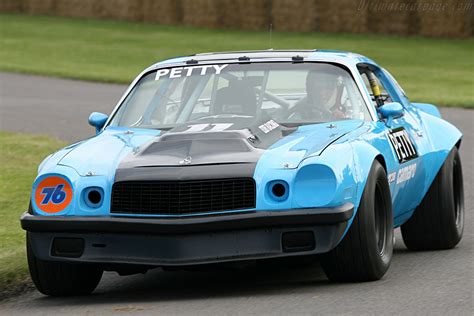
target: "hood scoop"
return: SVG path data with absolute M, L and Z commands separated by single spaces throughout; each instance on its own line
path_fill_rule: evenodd
M 178 133 L 169 132 L 149 143 L 142 146 L 139 151 L 129 155 L 122 161 L 121 168 L 167 167 L 172 166 L 187 166 L 221 164 L 255 163 L 260 155 L 262 154 L 262 150 L 254 147 L 250 144 L 248 139 L 252 136 L 249 131 L 222 131 L 218 132 Z

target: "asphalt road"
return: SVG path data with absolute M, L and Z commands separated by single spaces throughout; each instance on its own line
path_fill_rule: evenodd
M 0 72 L 0 130 L 45 134 L 52 135 L 64 140 L 73 142 L 92 136 L 95 129 L 88 124 L 88 116 L 95 111 L 110 114 L 126 88 L 124 85 L 92 83 L 79 81 L 5 73 Z
M 215 270 L 196 272 L 166 272 L 156 269 L 143 275 L 120 277 L 113 273 L 106 273 L 98 288 L 90 297 L 56 298 L 46 297 L 35 291 L 26 293 L 0 304 L 0 314 L 30 315 L 75 314 L 132 314 L 137 315 L 160 314 L 164 315 L 183 314 L 191 315 L 238 314 L 349 314 L 470 315 L 474 314 L 474 258 L 473 254 L 474 240 L 473 214 L 474 111 L 459 109 L 442 109 L 443 116 L 458 126 L 464 133 L 461 155 L 463 160 L 466 210 L 464 238 L 455 250 L 415 252 L 406 250 L 398 231 L 394 257 L 391 267 L 383 279 L 376 282 L 356 284 L 334 284 L 327 281 L 317 262 L 310 265 L 280 264 L 276 263 L 256 267 L 252 266 L 236 270 Z M 0 95 L 0 129 L 54 135 L 65 140 L 72 141 L 92 135 L 93 131 L 87 124 L 87 115 L 94 110 L 109 113 L 125 88 L 121 86 L 0 73 L 1 90 Z

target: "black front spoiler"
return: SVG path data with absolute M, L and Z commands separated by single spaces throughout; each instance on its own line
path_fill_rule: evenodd
M 257 211 L 219 215 L 195 217 L 173 218 L 157 218 L 105 217 L 47 216 L 40 216 L 24 213 L 21 219 L 21 225 L 24 230 L 31 232 L 93 233 L 145 234 L 180 234 L 239 230 L 265 228 L 322 225 L 329 225 L 347 222 L 353 216 L 354 206 L 350 202 L 338 207 L 330 208 L 315 208 L 267 211 Z

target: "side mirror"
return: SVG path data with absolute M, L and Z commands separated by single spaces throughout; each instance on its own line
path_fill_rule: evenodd
M 396 102 L 388 102 L 390 103 L 385 103 L 385 104 L 378 108 L 378 113 L 379 112 L 382 118 L 387 120 L 386 123 L 387 126 L 390 126 L 394 118 L 395 119 L 401 117 L 404 115 L 404 111 L 403 107 L 400 103 Z
M 90 125 L 95 127 L 96 131 L 96 134 L 98 134 L 106 122 L 108 118 L 108 116 L 102 113 L 96 112 L 94 112 L 90 114 L 88 121 Z

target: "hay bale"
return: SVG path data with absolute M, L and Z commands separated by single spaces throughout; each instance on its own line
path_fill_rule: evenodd
M 181 1 L 177 0 L 142 0 L 143 21 L 148 22 L 163 24 L 180 24 L 182 21 L 182 5 Z
M 411 35 L 417 33 L 419 28 L 419 21 L 418 12 L 416 9 L 416 0 L 392 0 L 388 2 L 370 2 L 370 4 L 367 8 L 368 12 L 368 31 L 375 33 L 398 34 L 401 35 Z M 368 4 L 369 2 L 364 2 Z
M 219 27 L 219 15 L 218 2 L 213 0 L 183 0 L 182 2 L 183 22 L 185 25 L 210 28 L 215 28 Z
M 449 37 L 468 37 L 471 33 L 471 18 L 472 2 L 470 3 L 463 0 L 447 0 L 443 1 L 438 1 L 430 3 L 423 3 L 420 1 L 419 13 L 420 19 L 420 34 L 426 36 Z
M 7 12 L 16 13 L 23 12 L 24 8 L 24 0 L 0 0 L 0 12 Z
M 325 0 L 318 0 L 317 5 L 317 12 L 316 17 L 319 22 L 319 31 L 324 32 L 336 32 L 359 33 L 367 32 L 368 29 L 367 24 L 367 20 L 368 11 L 365 7 L 361 5 L 362 2 L 350 0 L 341 0 L 337 1 Z
M 142 0 L 95 0 L 95 14 L 101 17 L 108 18 L 123 20 L 136 21 L 142 21 L 143 17 L 143 6 Z
M 35 15 L 54 15 L 55 13 L 55 0 L 24 0 L 25 4 L 25 8 L 24 12 Z
M 471 36 L 474 36 L 474 3 L 471 7 L 470 22 L 471 20 Z
M 219 26 L 223 28 L 227 28 L 240 29 L 242 26 L 242 17 L 241 8 L 242 6 L 241 1 L 235 0 L 221 0 L 218 8 L 219 10 Z
M 244 30 L 267 30 L 271 22 L 271 0 L 214 0 L 217 4 L 217 23 L 219 28 L 230 28 Z
M 240 8 L 239 10 L 240 14 L 240 23 L 241 29 L 248 30 L 268 30 L 270 23 L 272 23 L 271 16 L 271 9 L 272 5 L 271 0 L 236 0 Z
M 55 14 L 60 16 L 81 17 L 89 18 L 96 17 L 100 17 L 101 13 L 100 6 L 101 2 L 94 0 L 55 0 Z
M 280 31 L 298 31 L 309 32 L 317 30 L 317 20 L 316 16 L 317 10 L 317 0 L 273 0 L 272 5 L 272 18 L 274 29 Z

